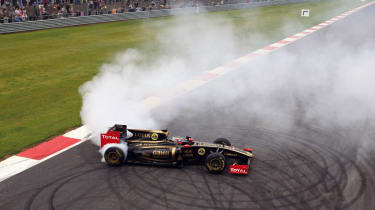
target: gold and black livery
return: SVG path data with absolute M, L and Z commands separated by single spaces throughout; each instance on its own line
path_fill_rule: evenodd
M 169 138 L 169 134 L 167 130 L 153 130 L 131 129 L 127 129 L 125 125 L 116 125 L 109 129 L 112 131 L 119 131 L 121 141 L 127 143 L 128 149 L 126 159 L 124 155 L 124 151 L 113 151 L 117 148 L 108 149 L 111 153 L 104 152 L 104 156 L 107 163 L 112 166 L 119 165 L 123 163 L 128 163 L 165 166 L 176 166 L 181 167 L 187 164 L 204 164 L 210 173 L 219 173 L 225 170 L 229 164 L 250 165 L 250 160 L 254 157 L 251 149 L 246 148 L 240 149 L 232 146 L 228 139 L 222 138 L 217 139 L 212 143 L 195 141 L 193 138 L 189 137 L 184 138 L 180 137 L 175 137 Z

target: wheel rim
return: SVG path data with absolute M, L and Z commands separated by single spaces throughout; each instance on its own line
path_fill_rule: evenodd
M 107 161 L 112 164 L 115 164 L 119 162 L 120 158 L 120 156 L 116 150 L 109 152 L 107 156 Z
M 214 159 L 210 161 L 210 164 L 212 171 L 219 171 L 223 169 L 223 160 L 221 159 Z

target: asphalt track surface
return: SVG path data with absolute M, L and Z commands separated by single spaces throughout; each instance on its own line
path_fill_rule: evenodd
M 304 104 L 289 118 L 294 120 L 293 128 L 288 130 L 260 123 L 254 116 L 248 116 L 240 110 L 245 106 L 237 99 L 230 107 L 213 106 L 199 109 L 184 109 L 185 113 L 178 116 L 167 125 L 173 135 L 190 135 L 210 142 L 217 137 L 227 137 L 237 146 L 251 146 L 255 151 L 256 158 L 253 163 L 249 176 L 233 176 L 228 174 L 216 175 L 208 174 L 204 166 L 187 166 L 183 169 L 126 165 L 116 168 L 111 168 L 100 162 L 100 157 L 96 147 L 89 142 L 84 143 L 74 148 L 0 183 L 0 209 L 33 209 L 37 210 L 50 209 L 232 209 L 375 209 L 375 202 L 373 198 L 375 194 L 375 152 L 375 135 L 374 122 L 368 121 L 348 127 L 332 126 L 319 126 L 299 120 Z M 301 54 L 300 59 L 307 59 L 303 55 L 306 48 L 315 50 L 319 53 L 326 53 L 324 46 L 333 39 L 341 39 L 346 41 L 347 47 L 357 51 L 364 41 L 375 44 L 375 6 L 370 6 L 311 35 L 267 56 L 271 60 L 285 51 Z M 194 91 L 179 101 L 194 104 L 195 94 L 216 94 L 211 91 L 223 83 L 247 72 L 244 70 Z M 174 103 L 158 108 L 156 113 L 165 114 Z

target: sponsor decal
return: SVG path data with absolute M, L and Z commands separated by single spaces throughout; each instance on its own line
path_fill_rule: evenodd
M 238 155 L 234 153 L 224 152 L 224 156 L 230 156 L 234 157 L 238 156 Z
M 132 135 L 135 137 L 146 138 L 150 138 L 150 139 L 155 141 L 158 140 L 159 137 L 157 133 L 148 133 L 136 132 Z
M 135 138 L 136 137 L 147 138 L 151 138 L 151 134 L 149 133 L 134 133 Z
M 102 134 L 102 139 L 117 140 L 121 139 L 120 138 L 116 136 L 109 136 L 105 134 Z
M 157 133 L 153 133 L 151 136 L 152 141 L 153 140 L 157 140 L 158 138 L 158 134 Z
M 232 174 L 238 174 L 247 175 L 248 173 L 248 165 L 231 165 L 229 168 L 229 172 Z
M 194 155 L 192 154 L 183 154 L 184 157 L 194 157 Z
M 102 147 L 107 144 L 112 143 L 120 143 L 120 132 L 116 131 L 109 131 L 105 134 L 101 134 L 101 147 Z
M 139 147 L 144 147 L 157 146 L 158 144 L 158 142 L 154 142 L 156 143 L 140 143 L 135 145 Z
M 205 155 L 206 151 L 205 152 L 205 148 L 199 148 L 198 150 L 198 154 L 202 156 Z
M 154 158 L 168 158 L 170 153 L 169 150 L 155 150 L 151 152 L 153 153 L 152 154 Z
M 186 157 L 194 157 L 193 152 L 191 149 L 187 149 L 183 151 L 183 156 Z

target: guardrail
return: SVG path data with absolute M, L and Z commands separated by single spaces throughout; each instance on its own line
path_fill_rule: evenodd
M 150 18 L 168 16 L 178 15 L 182 15 L 206 12 L 210 12 L 228 10 L 246 9 L 249 8 L 266 6 L 286 4 L 291 3 L 296 3 L 310 1 L 315 1 L 313 0 L 269 0 L 267 1 L 263 1 L 247 3 L 231 4 L 227 4 L 215 6 L 188 7 L 184 8 L 169 9 L 153 10 L 149 11 L 129 12 L 114 14 L 82 16 L 76 17 L 62 18 L 43 20 L 32 21 L 22 22 L 6 23 L 0 24 L 0 34 L 4 34 L 20 32 L 39 30 L 44 29 L 65 27 L 91 24 L 126 20 Z

